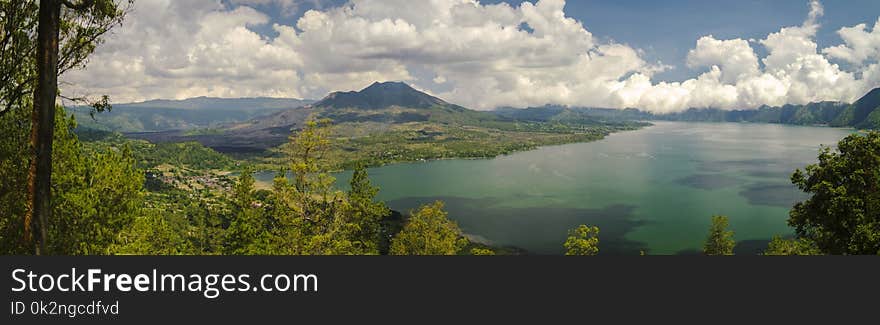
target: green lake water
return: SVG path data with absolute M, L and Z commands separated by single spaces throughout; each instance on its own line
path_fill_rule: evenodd
M 381 188 L 379 199 L 387 202 L 391 208 L 405 212 L 435 200 L 444 200 L 450 216 L 473 239 L 497 245 L 516 246 L 538 254 L 561 254 L 567 230 L 581 224 L 594 225 L 600 227 L 600 252 L 607 254 L 685 254 L 699 252 L 713 215 L 728 215 L 738 243 L 737 253 L 750 254 L 762 250 L 773 235 L 791 235 L 791 230 L 786 224 L 788 211 L 793 204 L 805 197 L 788 181 L 792 171 L 815 162 L 821 145 L 832 145 L 854 131 L 847 129 L 789 126 L 767 124 L 655 122 L 654 126 L 640 130 L 613 134 L 602 141 L 546 147 L 487 160 L 449 160 L 392 165 L 368 170 L 371 180 Z M 339 184 L 347 183 L 351 172 L 336 174 Z M 258 179 L 271 182 L 272 173 L 260 173 Z

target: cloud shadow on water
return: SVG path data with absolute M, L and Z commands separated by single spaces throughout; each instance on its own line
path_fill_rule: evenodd
M 750 204 L 757 205 L 774 206 L 786 208 L 790 208 L 796 203 L 804 200 L 808 198 L 806 194 L 799 191 L 792 185 L 787 185 L 761 183 L 749 187 L 739 194 L 747 199 Z
M 711 190 L 720 189 L 737 185 L 741 182 L 735 178 L 723 175 L 711 174 L 696 174 L 676 180 L 678 184 L 704 190 Z
M 636 207 L 632 205 L 613 205 L 598 209 L 546 207 L 535 207 L 515 208 L 498 206 L 499 200 L 491 198 L 478 199 L 454 197 L 411 197 L 388 201 L 389 206 L 397 211 L 408 212 L 424 204 L 439 200 L 445 202 L 450 218 L 456 221 L 464 232 L 485 238 L 500 246 L 512 246 L 524 249 L 533 254 L 564 254 L 563 244 L 567 236 L 568 230 L 582 224 L 600 227 L 600 255 L 637 255 L 642 250 L 647 251 L 647 244 L 625 238 L 627 233 L 644 224 L 644 222 L 633 220 L 632 214 Z

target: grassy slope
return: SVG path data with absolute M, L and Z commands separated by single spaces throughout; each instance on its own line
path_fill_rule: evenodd
M 519 123 L 509 122 L 503 125 L 498 122 L 493 123 L 494 127 L 447 124 L 432 122 L 413 122 L 398 124 L 389 124 L 373 122 L 348 122 L 333 126 L 334 145 L 325 157 L 333 169 L 349 169 L 360 163 L 370 166 L 379 166 L 393 163 L 456 158 L 489 158 L 514 152 L 534 149 L 540 146 L 593 141 L 601 139 L 612 132 L 636 129 L 641 125 L 591 126 L 568 126 L 556 123 Z M 275 154 L 271 157 L 256 160 L 265 167 L 274 169 L 287 162 L 282 153 L 289 144 L 285 144 L 273 150 Z

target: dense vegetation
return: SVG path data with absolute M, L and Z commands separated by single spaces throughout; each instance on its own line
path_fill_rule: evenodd
M 566 255 L 586 256 L 597 255 L 599 251 L 598 247 L 599 239 L 599 228 L 585 225 L 580 225 L 580 226 L 569 231 L 569 236 L 563 245 L 566 250 Z
M 880 133 L 872 132 L 865 135 L 852 135 L 840 141 L 835 152 L 826 147 L 819 155 L 819 163 L 797 171 L 792 176 L 792 182 L 805 192 L 812 194 L 811 198 L 795 205 L 790 214 L 789 224 L 793 227 L 800 238 L 810 240 L 821 251 L 831 254 L 880 254 Z
M 46 252 L 53 254 L 105 254 L 116 240 L 116 236 L 141 214 L 143 172 L 136 168 L 134 155 L 129 147 L 117 148 L 88 152 L 72 131 L 76 122 L 66 115 L 62 108 L 58 108 L 53 153 L 53 199 L 51 203 L 53 217 L 47 228 L 48 238 Z M 0 137 L 5 139 L 0 146 L 0 202 L 0 243 L 3 254 L 24 254 L 33 253 L 31 244 L 25 240 L 23 217 L 26 211 L 28 148 L 30 113 L 23 109 L 17 109 L 0 117 Z
M 803 170 L 796 170 L 790 180 L 804 192 L 811 194 L 810 198 L 797 204 L 791 209 L 788 224 L 794 228 L 796 237 L 786 239 L 778 236 L 773 238 L 764 252 L 765 255 L 880 255 L 880 132 L 869 132 L 865 134 L 853 134 L 840 141 L 836 150 L 826 147 L 820 152 L 817 164 L 809 165 Z M 728 231 L 728 217 L 713 217 L 708 237 L 704 246 L 704 253 L 708 255 L 732 255 L 735 244 L 732 231 Z
M 257 130 L 286 137 L 292 128 L 295 134 L 265 162 L 280 171 L 271 188 L 258 190 L 250 168 L 197 142 L 159 143 L 127 139 L 116 133 L 78 127 L 76 115 L 54 104 L 59 73 L 82 66 L 105 32 L 120 23 L 125 11 L 110 0 L 84 2 L 79 10 L 66 1 L 62 17 L 53 16 L 61 51 L 36 45 L 36 1 L 0 1 L 3 45 L 0 49 L 0 138 L 0 254 L 131 254 L 452 255 L 456 254 L 493 255 L 518 251 L 469 242 L 444 210 L 442 202 L 426 205 L 406 215 L 391 210 L 375 199 L 379 189 L 370 183 L 365 167 L 395 162 L 460 157 L 489 157 L 539 146 L 600 139 L 611 132 L 636 128 L 645 125 L 625 120 L 652 117 L 636 110 L 573 109 L 550 107 L 520 111 L 501 110 L 495 114 L 466 110 L 398 83 L 375 84 L 360 92 L 335 93 L 311 108 L 316 114 L 289 114 L 293 120 Z M 794 205 L 788 222 L 795 230 L 796 238 L 773 238 L 765 255 L 880 254 L 880 132 L 851 136 L 841 141 L 836 151 L 826 148 L 819 154 L 819 163 L 795 172 L 791 181 L 812 198 Z M 880 90 L 875 90 L 852 105 L 827 103 L 759 109 L 751 112 L 689 111 L 668 119 L 742 121 L 802 124 L 825 124 L 875 129 L 880 121 Z M 583 225 L 571 230 L 563 246 L 567 255 L 598 255 L 599 228 Z M 709 255 L 732 255 L 735 242 L 726 217 L 714 217 L 703 251 Z M 339 168 L 355 169 L 348 191 L 339 191 L 329 171 Z M 235 128 L 186 131 L 185 136 L 224 137 Z M 109 108 L 106 96 L 84 113 L 79 111 L 80 123 Z M 34 224 L 30 217 L 35 209 L 32 200 L 49 209 L 48 218 Z M 34 200 L 34 175 L 46 178 L 46 192 Z M 49 162 L 48 174 L 34 167 L 36 161 Z M 224 174 L 232 168 L 242 170 L 236 179 Z M 53 67 L 37 69 L 38 57 Z M 338 121 L 315 120 L 311 117 L 333 118 Z M 46 142 L 50 150 L 35 150 Z
M 314 119 L 333 121 L 328 138 L 333 139 L 328 161 L 335 169 L 351 169 L 357 165 L 378 166 L 391 163 L 451 158 L 489 158 L 513 152 L 533 149 L 539 146 L 598 140 L 613 132 L 636 129 L 649 124 L 630 121 L 602 121 L 582 116 L 571 116 L 561 120 L 539 120 L 524 116 L 507 116 L 472 110 L 452 104 L 414 89 L 403 83 L 388 82 L 374 84 L 358 92 L 333 93 L 322 100 L 306 107 L 286 110 L 240 123 L 220 127 L 178 131 L 137 133 L 129 136 L 157 143 L 196 141 L 216 150 L 260 165 L 261 169 L 277 169 L 283 165 L 289 132 L 302 128 L 306 121 Z
M 58 254 L 455 254 L 493 255 L 499 253 L 522 253 L 468 242 L 439 202 L 413 211 L 411 216 L 398 215 L 374 199 L 378 189 L 370 184 L 363 165 L 357 167 L 348 192 L 337 191 L 329 172 L 336 144 L 330 136 L 336 132 L 328 121 L 315 121 L 296 134 L 285 148 L 286 168 L 295 178 L 277 177 L 271 190 L 257 190 L 248 170 L 237 179 L 225 178 L 221 187 L 182 186 L 173 181 L 153 179 L 161 186 L 149 186 L 151 171 L 162 170 L 187 182 L 187 173 L 204 178 L 206 170 L 231 167 L 236 162 L 196 143 L 158 144 L 126 139 L 117 134 L 87 131 L 78 133 L 92 141 L 80 142 L 75 131 L 77 122 L 59 107 L 55 145 L 56 182 L 53 204 L 55 221 L 50 229 L 51 252 Z M 798 237 L 772 239 L 764 254 L 768 255 L 877 254 L 880 250 L 877 209 L 880 178 L 880 132 L 848 136 L 833 150 L 826 148 L 819 154 L 819 163 L 795 172 L 791 181 L 814 197 L 793 207 L 789 221 Z M 21 225 L 17 220 L 24 208 L 22 201 L 25 174 L 22 168 L 27 161 L 24 143 L 28 140 L 24 128 L 12 127 L 29 122 L 25 110 L 2 116 L 0 132 L 8 141 L 3 144 L 0 171 L 4 179 L 0 209 L 10 212 L 0 221 L 4 253 L 21 254 L 31 253 L 21 241 Z M 735 244 L 726 217 L 714 217 L 704 250 L 707 255 L 732 255 Z M 599 228 L 583 226 L 571 230 L 564 246 L 568 255 L 597 255 Z
M 584 127 L 577 129 L 573 126 L 566 128 L 562 126 L 546 126 L 547 130 L 530 131 L 532 130 L 510 131 L 494 128 L 436 124 L 432 123 L 412 123 L 392 125 L 385 125 L 367 122 L 334 124 L 329 135 L 333 140 L 327 154 L 327 161 L 333 169 L 352 169 L 355 165 L 378 166 L 394 163 L 456 158 L 490 158 L 515 152 L 529 150 L 542 146 L 600 140 L 611 132 L 628 129 L 631 127 Z M 283 153 L 288 150 L 289 143 L 272 150 L 274 154 L 266 158 L 258 158 L 253 160 L 265 169 L 276 169 L 283 160 Z M 556 127 L 563 130 L 549 130 Z
M 396 217 L 383 203 L 373 200 L 379 189 L 371 185 L 364 168 L 357 167 L 348 192 L 335 190 L 333 177 L 327 175 L 322 152 L 328 148 L 327 129 L 318 123 L 311 123 L 294 137 L 290 147 L 288 168 L 294 175 L 292 182 L 285 177 L 277 177 L 272 190 L 256 191 L 251 173 L 246 170 L 229 190 L 162 188 L 155 192 L 144 192 L 143 187 L 144 177 L 129 143 L 86 149 L 73 132 L 76 122 L 59 107 L 54 160 L 56 164 L 53 207 L 55 213 L 51 224 L 47 252 L 54 254 L 382 254 L 457 254 L 468 244 L 456 225 L 447 219 L 440 203 L 424 207 L 407 220 Z M 0 240 L 4 254 L 32 254 L 28 244 L 22 240 L 21 216 L 24 209 L 23 202 L 26 155 L 22 149 L 27 147 L 13 140 L 26 141 L 26 132 L 11 125 L 28 122 L 23 109 L 16 114 L 4 114 L 0 130 L 9 141 L 4 142 L 0 173 L 10 182 L 4 182 L 0 207 L 5 212 L 0 220 Z M 172 154 L 171 160 L 184 165 L 191 163 Z M 147 147 L 141 149 L 151 153 L 160 152 Z M 476 253 L 485 254 L 492 251 L 484 248 Z
M 724 216 L 714 216 L 710 227 L 709 234 L 704 244 L 703 251 L 705 255 L 733 255 L 733 251 L 735 244 L 734 235 L 733 231 L 727 230 L 729 223 L 728 217 Z

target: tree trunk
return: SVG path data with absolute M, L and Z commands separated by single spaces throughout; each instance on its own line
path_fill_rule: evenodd
M 25 217 L 26 237 L 31 238 L 33 229 L 39 233 L 35 243 L 35 254 L 49 254 L 46 248 L 48 219 L 51 219 L 51 200 L 52 147 L 55 119 L 55 107 L 57 92 L 57 80 L 61 0 L 40 0 L 39 12 L 38 39 L 36 52 L 37 72 L 37 83 L 34 94 L 31 139 L 33 154 L 30 164 L 28 182 L 28 212 Z

